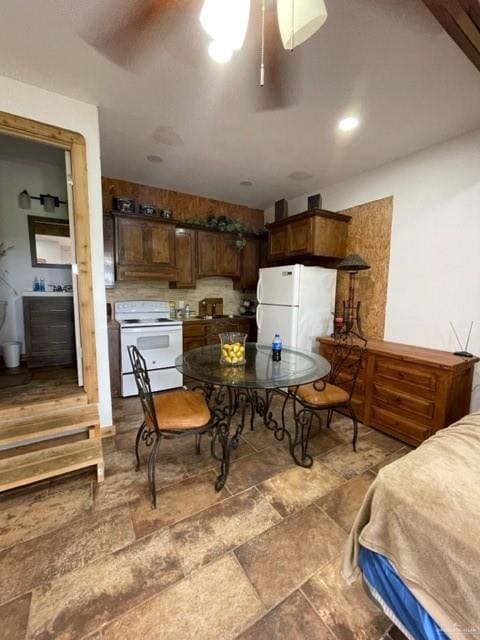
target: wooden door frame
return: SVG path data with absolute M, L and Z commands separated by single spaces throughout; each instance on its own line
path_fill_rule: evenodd
M 86 142 L 82 134 L 19 116 L 0 111 L 0 133 L 23 138 L 63 149 L 71 153 L 74 205 L 73 217 L 75 226 L 75 238 L 76 260 L 78 267 L 78 300 L 81 319 L 80 326 L 84 387 L 88 403 L 98 403 L 98 387 L 93 290 L 93 278 L 90 245 L 90 227 L 88 193 L 88 182 L 86 152 Z

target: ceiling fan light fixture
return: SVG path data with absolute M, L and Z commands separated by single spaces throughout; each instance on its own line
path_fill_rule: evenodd
M 326 21 L 328 14 L 323 0 L 277 0 L 277 14 L 280 33 L 283 45 L 286 50 L 290 50 L 302 44 L 312 36 Z
M 230 61 L 232 57 L 233 53 L 232 49 L 227 46 L 222 42 L 214 40 L 210 42 L 208 47 L 208 51 L 211 58 L 218 63 L 224 64 Z
M 240 50 L 243 44 L 248 26 L 250 10 L 250 0 L 205 0 L 200 15 L 200 22 L 205 31 L 211 36 L 217 47 L 221 45 L 225 49 L 236 50 Z

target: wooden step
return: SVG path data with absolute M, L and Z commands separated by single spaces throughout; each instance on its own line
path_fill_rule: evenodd
M 18 393 L 17 389 L 4 389 L 0 390 L 0 420 L 26 417 L 57 410 L 68 407 L 75 406 L 83 406 L 87 404 L 88 400 L 87 395 L 82 388 L 77 388 L 75 391 L 56 388 L 58 395 L 54 398 L 43 397 L 35 398 L 33 394 L 27 395 Z M 8 399 L 4 396 L 8 392 L 11 397 Z M 28 389 L 29 385 L 25 385 L 24 389 Z
M 0 491 L 3 491 L 88 467 L 97 466 L 97 480 L 102 482 L 104 475 L 104 464 L 101 438 L 92 438 L 75 442 L 15 456 L 0 461 Z
M 68 407 L 41 414 L 31 415 L 1 421 L 0 432 L 0 446 L 18 444 L 28 440 L 67 433 L 77 428 L 92 427 L 99 427 L 98 405 L 91 404 Z

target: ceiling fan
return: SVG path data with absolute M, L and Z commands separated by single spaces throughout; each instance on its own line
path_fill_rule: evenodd
M 222 64 L 229 62 L 234 54 L 242 48 L 248 30 L 255 39 L 255 47 L 259 62 L 259 83 L 268 95 L 269 108 L 280 108 L 288 102 L 288 74 L 284 74 L 285 58 L 282 52 L 291 51 L 305 42 L 323 25 L 327 17 L 324 0 L 136 0 L 131 12 L 122 17 L 121 23 L 98 38 L 86 37 L 89 42 L 118 65 L 128 67 L 146 44 L 153 29 L 164 38 L 168 38 L 175 29 L 184 30 L 185 24 L 190 23 L 189 36 L 196 40 L 202 35 L 208 34 L 210 42 L 204 44 L 213 60 Z M 199 32 L 193 35 L 192 28 Z M 194 17 L 196 27 L 191 23 Z

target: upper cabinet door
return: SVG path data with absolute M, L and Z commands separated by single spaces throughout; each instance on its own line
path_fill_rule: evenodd
M 188 229 L 177 227 L 175 234 L 175 249 L 177 265 L 177 280 L 169 284 L 176 288 L 196 288 L 196 254 L 196 231 L 193 229 Z
M 198 260 L 198 277 L 218 276 L 217 251 L 217 239 L 218 233 L 198 231 L 197 236 Z
M 175 226 L 156 221 L 131 218 L 125 218 L 115 217 L 116 231 L 116 246 L 117 280 L 162 280 L 175 278 L 177 274 L 175 259 Z
M 218 275 L 222 276 L 235 278 L 240 276 L 240 254 L 236 244 L 236 237 L 230 234 L 217 234 L 217 259 Z
M 241 274 L 240 278 L 241 288 L 244 290 L 256 290 L 259 275 L 260 259 L 260 240 L 256 238 L 247 238 L 246 244 L 241 253 Z

